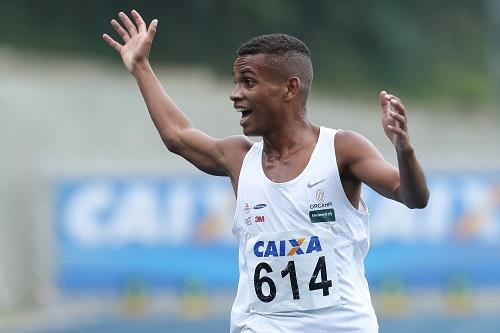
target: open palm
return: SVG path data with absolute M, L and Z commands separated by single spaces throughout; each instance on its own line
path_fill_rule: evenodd
M 119 13 L 119 17 L 124 26 L 114 19 L 110 23 L 123 40 L 124 44 L 122 45 L 107 34 L 103 34 L 104 41 L 119 53 L 126 68 L 132 73 L 136 65 L 148 59 L 150 50 L 156 31 L 158 21 L 156 19 L 151 22 L 147 29 L 144 21 L 137 11 L 133 10 L 131 13 L 134 20 L 135 24 L 131 21 L 127 15 L 122 12 Z

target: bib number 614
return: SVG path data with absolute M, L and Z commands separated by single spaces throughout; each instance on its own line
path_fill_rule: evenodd
M 262 262 L 256 266 L 254 274 L 254 286 L 257 297 L 263 302 L 268 303 L 272 301 L 276 296 L 276 284 L 269 276 L 261 276 L 262 269 L 269 273 L 273 272 L 272 268 L 268 263 Z M 329 288 L 332 287 L 332 281 L 327 278 L 327 269 L 324 256 L 320 256 L 317 262 L 309 282 L 309 289 L 310 291 L 322 289 L 323 296 L 329 296 Z M 285 268 L 281 272 L 281 277 L 284 278 L 288 275 L 290 280 L 290 285 L 294 301 L 300 299 L 300 292 L 297 280 L 297 275 L 294 261 L 289 261 Z M 267 284 L 269 288 L 269 295 L 264 295 L 262 288 L 263 284 Z M 321 280 L 317 282 L 318 274 Z

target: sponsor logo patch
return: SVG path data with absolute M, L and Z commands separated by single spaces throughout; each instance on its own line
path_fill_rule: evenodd
M 254 253 L 256 257 L 280 257 L 307 254 L 314 252 L 321 252 L 322 250 L 321 244 L 320 240 L 318 236 L 311 236 L 308 244 L 306 249 L 300 248 L 306 239 L 306 237 L 302 237 L 297 239 L 282 240 L 272 241 L 264 242 L 266 241 L 257 241 L 254 246 Z
M 255 222 L 257 223 L 261 223 L 265 222 L 265 216 L 261 216 L 257 215 L 259 216 L 255 216 Z
M 246 214 L 250 214 L 249 213 L 251 209 L 251 208 L 248 203 L 245 203 L 245 205 L 244 209 L 243 209 Z
M 266 204 L 258 204 L 253 207 L 255 209 L 261 209 L 267 206 Z
M 314 209 L 330 207 L 332 206 L 332 202 L 328 202 L 326 203 L 321 203 L 311 204 L 310 207 L 311 210 Z
M 325 200 L 325 193 L 323 189 L 317 189 L 316 192 L 316 199 L 319 203 L 323 203 Z
M 307 185 L 308 188 L 312 188 L 317 185 L 321 183 L 326 180 L 326 179 L 327 178 L 323 179 L 317 182 L 311 184 L 309 181 Z
M 323 210 L 318 210 L 310 211 L 309 214 L 310 219 L 312 223 L 327 222 L 331 222 L 336 220 L 335 218 L 335 214 L 334 209 L 321 209 Z
M 316 191 L 315 200 L 316 198 L 317 203 L 311 204 L 310 203 L 310 208 L 311 210 L 324 208 L 331 207 L 333 206 L 332 202 L 325 202 L 326 197 L 325 192 L 323 189 L 319 188 Z

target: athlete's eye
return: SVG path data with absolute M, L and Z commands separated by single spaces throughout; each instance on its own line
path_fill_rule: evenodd
M 247 78 L 245 78 L 244 81 L 246 86 L 251 87 L 255 85 L 255 81 L 251 79 Z

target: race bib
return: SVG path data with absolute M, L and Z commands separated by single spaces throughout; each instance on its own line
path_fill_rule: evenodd
M 247 239 L 246 246 L 247 269 L 250 282 L 250 300 L 249 309 L 253 312 L 279 312 L 297 310 L 310 310 L 333 306 L 339 304 L 338 280 L 335 263 L 333 235 L 323 228 L 314 228 L 309 230 L 299 230 L 280 232 L 249 234 Z

